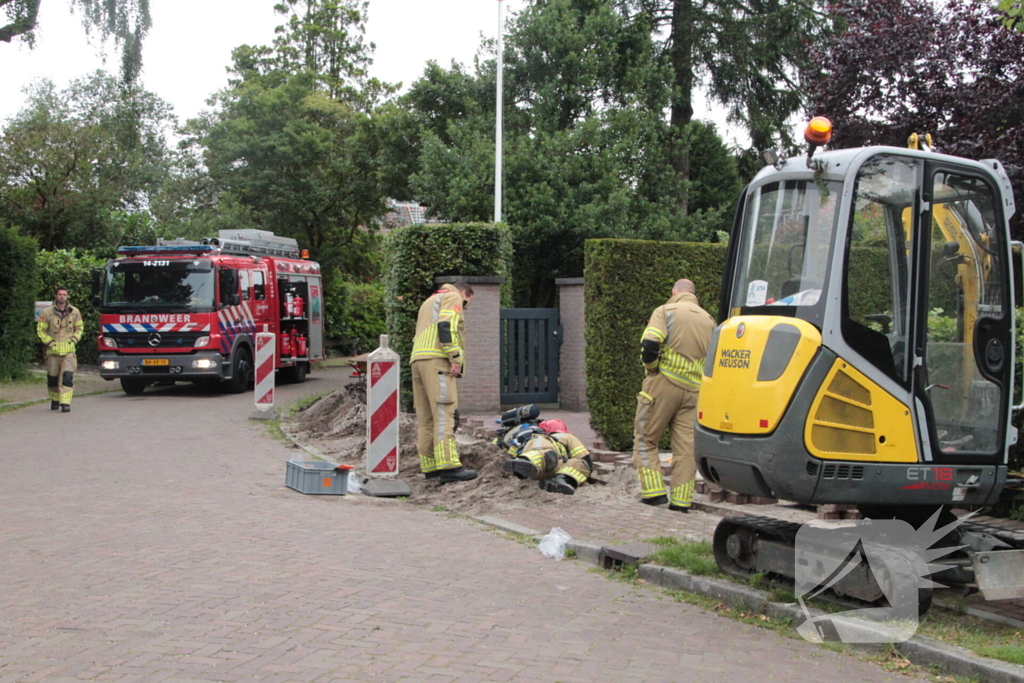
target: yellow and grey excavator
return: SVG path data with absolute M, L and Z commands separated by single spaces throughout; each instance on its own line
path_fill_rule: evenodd
M 832 123 L 819 116 L 807 126 L 808 155 L 786 159 L 766 154 L 767 165 L 742 192 L 730 241 L 720 300 L 720 320 L 706 356 L 695 435 L 695 456 L 703 478 L 731 491 L 809 504 L 853 504 L 872 519 L 902 519 L 918 528 L 938 510 L 943 524 L 953 519 L 950 507 L 976 508 L 994 503 L 1007 482 L 1007 451 L 1018 439 L 1012 423 L 1015 376 L 1015 310 L 1009 222 L 1015 211 L 1011 182 L 997 160 L 975 161 L 934 152 L 929 138 L 912 137 L 908 148 L 879 146 L 814 153 L 831 139 Z M 981 589 L 987 598 L 1024 597 L 1024 536 L 968 521 L 942 543 L 964 547 L 950 554 L 937 580 Z M 724 519 L 715 532 L 715 558 L 726 573 L 793 576 L 793 542 L 797 527 L 758 517 Z M 835 592 L 869 602 L 882 598 L 877 584 L 851 581 Z

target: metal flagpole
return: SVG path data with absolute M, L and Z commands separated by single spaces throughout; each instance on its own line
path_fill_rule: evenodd
M 503 126 L 502 121 L 503 99 L 503 37 L 502 14 L 502 0 L 498 0 L 498 22 L 496 112 L 495 176 L 494 215 L 494 223 L 501 222 L 502 212 L 502 148 Z

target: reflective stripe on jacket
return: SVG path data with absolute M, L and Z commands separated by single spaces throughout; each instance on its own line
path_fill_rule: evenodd
M 450 284 L 445 284 L 439 291 L 432 295 L 421 305 L 418 316 L 416 331 L 410 362 L 432 358 L 448 358 L 450 362 L 457 363 L 465 366 L 465 355 L 462 342 L 464 331 L 464 322 L 462 314 L 462 293 Z M 438 323 L 448 322 L 451 336 L 450 341 L 441 342 Z
M 47 355 L 64 355 L 75 352 L 77 344 L 80 340 L 84 329 L 84 323 L 79 310 L 75 307 L 69 304 L 62 313 L 56 306 L 47 307 L 42 313 L 37 324 L 37 335 L 44 344 L 48 345 L 46 351 Z
M 655 309 L 641 338 L 660 343 L 660 356 L 644 366 L 650 372 L 659 372 L 676 384 L 689 389 L 698 390 L 701 382 L 704 360 L 715 323 L 712 317 L 699 306 L 697 298 L 694 294 L 687 292 L 673 296 L 666 304 Z

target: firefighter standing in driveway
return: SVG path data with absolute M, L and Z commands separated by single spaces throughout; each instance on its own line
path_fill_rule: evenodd
M 466 283 L 445 284 L 420 306 L 410 363 L 413 382 L 414 405 L 418 426 L 418 447 L 421 469 L 427 479 L 437 478 L 443 483 L 472 480 L 477 476 L 474 470 L 463 467 L 457 452 L 454 430 L 455 413 L 458 407 L 456 381 L 465 366 L 465 353 L 463 347 L 463 309 L 473 300 L 473 289 Z
M 712 317 L 699 306 L 693 283 L 685 278 L 675 282 L 670 300 L 654 310 L 642 337 L 642 361 L 647 372 L 638 400 L 634 429 L 634 460 L 642 490 L 642 502 L 649 505 L 669 504 L 670 509 L 687 513 L 692 503 L 696 467 L 693 443 L 694 417 L 705 357 L 715 323 Z M 666 495 L 659 456 L 658 444 L 665 428 L 671 428 L 671 442 L 673 461 L 670 489 Z
M 68 290 L 64 287 L 57 287 L 55 291 L 56 303 L 43 311 L 37 323 L 37 333 L 45 348 L 45 363 L 47 374 L 47 384 L 51 411 L 59 408 L 63 412 L 69 412 L 73 393 L 73 381 L 74 373 L 77 368 L 76 347 L 83 334 L 84 323 L 79 310 L 68 303 Z

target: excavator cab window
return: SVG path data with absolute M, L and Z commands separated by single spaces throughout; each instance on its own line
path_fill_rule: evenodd
M 742 243 L 738 246 L 736 275 L 731 306 L 743 314 L 784 315 L 801 318 L 821 327 L 824 307 L 823 283 L 827 282 L 828 268 L 836 225 L 836 207 L 842 191 L 841 183 L 794 180 L 765 184 L 753 190 L 746 200 Z
M 996 197 L 991 187 L 980 178 L 940 169 L 930 177 L 931 224 L 924 256 L 928 260 L 924 324 L 925 393 L 931 406 L 938 449 L 943 454 L 994 454 L 1002 448 L 1002 427 L 1010 352 L 1003 338 L 1008 336 L 1007 266 L 999 233 Z
M 862 165 L 857 175 L 846 253 L 846 266 L 844 270 L 842 333 L 847 344 L 889 377 L 905 385 L 909 384 L 909 373 L 907 347 L 911 322 L 908 310 L 910 293 L 909 282 L 913 208 L 918 197 L 922 167 L 920 160 L 887 154 L 873 157 Z

